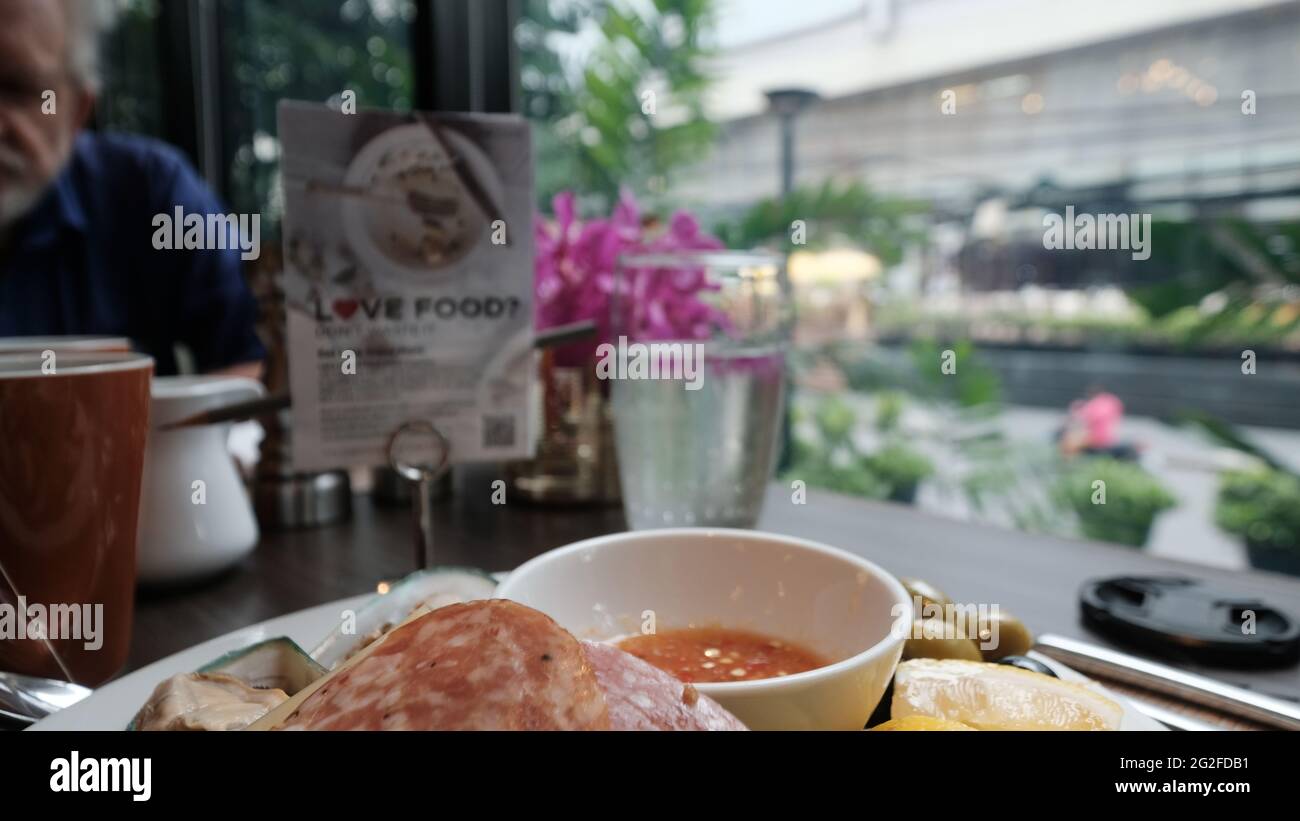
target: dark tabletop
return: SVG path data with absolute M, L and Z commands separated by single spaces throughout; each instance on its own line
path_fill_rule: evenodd
M 1294 615 L 1300 615 L 1300 579 L 1265 573 L 1225 571 L 1151 557 L 1140 551 L 1089 542 L 1033 535 L 924 514 L 904 506 L 871 502 L 815 491 L 808 492 L 806 504 L 793 504 L 789 488 L 771 486 L 760 528 L 819 541 L 863 555 L 898 575 L 925 578 L 958 601 L 996 604 L 1020 617 L 1035 633 L 1053 633 L 1108 644 L 1079 624 L 1077 590 L 1086 579 L 1117 574 L 1178 574 L 1212 581 L 1262 599 Z M 265 533 L 257 549 L 234 570 L 199 585 L 163 591 L 145 591 L 139 595 L 129 669 L 134 669 L 208 639 L 269 618 L 372 590 L 379 581 L 397 578 L 414 568 L 410 509 L 375 506 L 366 495 L 356 495 L 350 522 L 321 529 Z M 436 504 L 436 563 L 475 566 L 491 571 L 510 570 L 538 553 L 578 540 L 625 529 L 619 508 L 537 507 L 520 502 L 492 505 L 491 473 L 458 471 L 451 497 Z M 1300 667 L 1255 673 L 1177 665 L 1277 696 L 1300 701 Z

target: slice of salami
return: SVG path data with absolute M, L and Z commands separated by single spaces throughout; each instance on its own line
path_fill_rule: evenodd
M 714 701 L 671 675 L 612 645 L 594 642 L 583 642 L 584 651 L 604 694 L 609 714 L 610 728 L 616 730 L 746 730 L 745 725 Z
M 281 729 L 362 730 L 399 729 L 604 729 L 610 727 L 605 701 L 579 641 L 543 613 L 506 600 L 487 600 L 451 605 L 435 610 L 392 631 L 372 652 L 312 693 L 281 725 Z

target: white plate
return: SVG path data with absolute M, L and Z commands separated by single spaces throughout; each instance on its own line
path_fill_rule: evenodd
M 149 665 L 101 687 L 86 699 L 33 725 L 29 730 L 124 730 L 159 682 L 175 674 L 193 671 L 229 652 L 278 636 L 286 636 L 304 647 L 314 647 L 338 625 L 342 610 L 359 608 L 373 597 L 374 593 L 367 593 L 268 620 L 202 643 Z M 1032 652 L 1033 657 L 1051 667 L 1061 679 L 1089 683 L 1121 704 L 1125 708 L 1120 730 L 1165 730 L 1164 726 L 1139 712 L 1122 696 L 1111 692 L 1061 663 Z
M 136 713 L 160 682 L 175 674 L 193 671 L 228 652 L 279 636 L 286 636 L 303 647 L 313 647 L 339 623 L 341 610 L 358 608 L 373 597 L 374 593 L 366 593 L 268 620 L 205 642 L 151 664 L 103 686 L 86 699 L 33 725 L 30 730 L 124 730 Z

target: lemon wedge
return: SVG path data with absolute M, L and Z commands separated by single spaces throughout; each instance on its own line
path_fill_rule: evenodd
M 882 723 L 872 728 L 873 731 L 973 731 L 973 728 L 959 722 L 945 719 L 919 715 L 912 715 L 902 718 L 896 718 Z
M 891 715 L 894 720 L 917 716 L 955 721 L 980 730 L 1117 730 L 1124 710 L 1118 703 L 1091 688 L 1011 666 L 961 660 L 916 659 L 902 662 L 896 670 Z

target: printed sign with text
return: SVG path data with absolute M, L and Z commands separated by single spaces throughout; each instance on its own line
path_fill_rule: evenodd
M 283 229 L 290 380 L 293 402 L 293 459 L 297 470 L 385 463 L 387 437 L 405 421 L 431 421 L 450 443 L 453 462 L 529 457 L 533 439 L 528 396 L 532 378 L 532 170 L 529 128 L 521 118 L 506 115 L 410 114 L 364 111 L 349 115 L 324 105 L 285 101 L 278 110 L 285 211 Z

